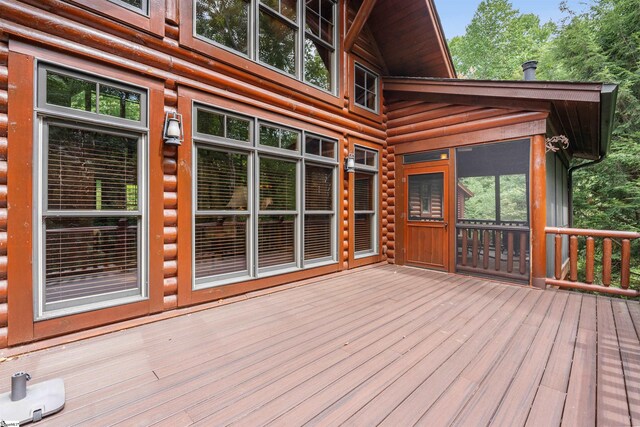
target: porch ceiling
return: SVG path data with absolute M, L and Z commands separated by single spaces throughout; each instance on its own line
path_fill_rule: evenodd
M 0 364 L 0 379 L 21 370 L 31 373 L 34 382 L 61 376 L 66 383 L 67 403 L 63 411 L 38 425 L 226 425 L 233 422 L 243 425 L 301 425 L 305 423 L 368 425 L 448 425 L 453 421 L 466 425 L 559 425 L 564 419 L 576 425 L 640 425 L 640 378 L 638 371 L 640 305 L 636 302 L 552 290 L 544 291 L 424 270 L 386 265 L 338 273 L 306 281 L 304 286 L 288 285 L 286 290 L 195 313 L 14 358 Z M 5 392 L 10 381 L 2 381 L 0 392 Z
M 549 112 L 547 131 L 548 135 L 565 135 L 570 139 L 570 153 L 577 158 L 596 159 L 606 154 L 610 142 L 617 90 L 617 85 L 598 83 L 554 82 L 534 81 L 489 81 L 400 77 L 384 77 L 385 100 L 389 102 L 418 100 L 428 102 L 515 109 L 527 111 Z

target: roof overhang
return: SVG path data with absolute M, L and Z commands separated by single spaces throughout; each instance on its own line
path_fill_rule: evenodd
M 377 0 L 367 19 L 367 24 L 375 39 L 390 74 L 424 77 L 455 78 L 456 74 L 448 46 L 436 8 L 432 0 L 404 0 L 400 3 L 396 0 Z
M 554 82 L 538 81 L 492 81 L 399 77 L 384 77 L 385 100 L 419 100 L 429 102 L 517 109 L 525 111 L 549 112 L 548 133 L 554 135 L 562 134 L 569 138 L 572 155 L 579 158 L 590 159 L 598 159 L 605 155 L 610 145 L 613 120 L 617 95 L 617 85 L 597 83 Z

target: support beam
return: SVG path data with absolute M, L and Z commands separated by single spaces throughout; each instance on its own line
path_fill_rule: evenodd
M 531 199 L 530 203 L 531 207 L 531 286 L 539 288 L 546 289 L 546 236 L 545 229 L 547 220 L 546 215 L 546 170 L 545 135 L 537 135 L 532 138 L 531 153 L 531 178 L 530 182 L 531 188 Z
M 376 3 L 376 0 L 364 0 L 361 5 L 353 22 L 346 35 L 345 40 L 345 51 L 351 51 L 351 50 L 368 19 Z

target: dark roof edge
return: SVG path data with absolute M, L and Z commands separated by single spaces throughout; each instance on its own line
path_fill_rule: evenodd
M 436 32 L 439 34 L 444 50 L 445 57 L 444 60 L 448 62 L 450 68 L 453 74 L 452 78 L 455 79 L 457 78 L 457 72 L 454 64 L 449 46 L 440 17 L 439 13 L 436 8 L 434 0 L 427 0 L 429 8 L 432 12 Z
M 605 157 L 610 147 L 614 121 L 617 97 L 618 93 L 618 85 L 614 84 L 603 84 L 601 91 L 600 114 L 600 148 L 599 153 L 601 157 Z

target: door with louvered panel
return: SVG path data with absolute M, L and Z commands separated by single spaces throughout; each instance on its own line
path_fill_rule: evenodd
M 446 270 L 448 265 L 448 252 L 449 244 L 447 214 L 448 198 L 448 166 L 438 166 L 406 170 L 404 179 L 405 185 L 406 220 L 405 235 L 406 249 L 405 258 L 407 264 L 430 268 Z

